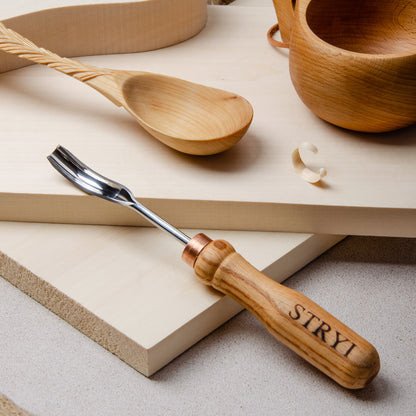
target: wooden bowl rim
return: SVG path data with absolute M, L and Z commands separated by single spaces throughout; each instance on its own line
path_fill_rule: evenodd
M 368 60 L 391 59 L 398 59 L 410 57 L 414 57 L 416 60 L 416 47 L 407 51 L 395 53 L 369 53 L 359 52 L 353 51 L 336 46 L 324 40 L 315 33 L 310 27 L 307 21 L 307 11 L 311 3 L 319 0 L 307 0 L 304 4 L 304 13 L 298 13 L 300 21 L 302 28 L 306 33 L 306 38 L 310 38 L 316 41 L 331 52 L 341 52 L 349 55 L 363 58 L 367 58 Z

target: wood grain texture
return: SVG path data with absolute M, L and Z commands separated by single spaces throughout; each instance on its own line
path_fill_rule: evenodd
M 252 121 L 253 115 L 253 109 L 250 103 L 244 98 L 234 93 L 189 82 L 176 78 L 163 76 L 156 74 L 136 73 L 130 72 L 122 82 L 123 105 L 150 134 L 168 146 L 183 153 L 194 155 L 213 155 L 229 149 L 241 140 L 246 133 Z M 96 85 L 101 79 L 97 79 L 92 82 Z
M 273 2 L 279 24 L 279 29 L 283 42 L 287 45 L 289 45 L 294 19 L 294 6 L 296 3 L 295 1 L 277 0 L 273 0 Z
M 26 411 L 18 406 L 11 400 L 6 396 L 1 394 L 0 395 L 0 416 L 33 416 L 33 414 Z
M 37 45 L 0 23 L 0 49 L 6 52 L 45 66 L 70 76 L 94 88 L 116 105 L 124 107 L 146 131 L 166 145 L 184 153 L 198 155 L 211 155 L 227 150 L 238 142 L 246 132 L 253 118 L 253 110 L 249 102 L 236 94 L 167 76 L 142 72 L 100 68 L 86 65 L 74 60 L 62 57 Z
M 351 389 L 358 389 L 367 386 L 379 372 L 380 364 L 378 353 L 372 345 L 305 296 L 272 280 L 260 272 L 237 253 L 229 243 L 223 240 L 217 240 L 208 244 L 196 258 L 194 269 L 196 276 L 206 284 L 235 299 L 258 318 L 273 336 L 310 363 L 344 387 Z
M 205 25 L 207 16 L 206 11 L 206 0 L 174 0 L 108 1 L 65 0 L 56 2 L 55 7 L 51 7 L 51 0 L 46 4 L 41 1 L 33 2 L 32 6 L 13 2 L 3 9 L 4 17 L 0 14 L 0 18 L 6 25 L 44 47 L 66 57 L 75 56 L 140 52 L 161 48 L 181 42 L 197 34 Z M 28 65 L 27 62 L 0 52 L 0 73 Z
M 86 65 L 74 60 L 62 57 L 48 50 L 37 46 L 30 40 L 22 36 L 17 32 L 7 28 L 4 24 L 0 22 L 0 49 L 5 52 L 38 64 L 44 65 L 59 72 L 70 76 L 82 82 L 88 81 L 97 77 L 105 75 L 109 76 L 113 73 L 109 70 L 98 68 Z
M 203 286 L 192 274 L 192 270 L 180 261 L 181 246 L 159 230 L 151 228 L 22 223 L 0 222 L 0 275 L 18 288 L 137 370 L 148 376 L 152 374 L 241 310 L 241 305 Z M 343 237 L 296 234 L 249 232 L 231 232 L 210 230 L 210 234 L 217 238 L 223 236 L 235 242 L 246 255 L 250 255 L 256 265 L 280 281 L 286 278 L 337 242 Z M 264 245 L 264 250 L 255 249 Z M 196 232 L 188 229 L 190 235 Z
M 275 22 L 273 4 L 268 7 L 209 6 L 208 26 L 192 39 L 171 47 L 143 53 L 86 57 L 79 59 L 82 63 L 96 66 L 161 73 L 234 92 L 248 99 L 254 106 L 253 122 L 243 139 L 229 151 L 205 158 L 182 155 L 162 145 L 139 126 L 128 114 L 80 83 L 38 65 L 2 74 L 0 78 L 0 125 L 3 133 L 0 137 L 0 218 L 6 220 L 131 225 L 146 225 L 134 213 L 82 194 L 51 169 L 46 157 L 58 144 L 62 144 L 99 171 L 126 184 L 140 200 L 178 227 L 275 231 L 416 237 L 416 196 L 413 190 L 416 161 L 416 126 L 385 134 L 362 134 L 337 128 L 313 115 L 299 99 L 291 83 L 286 52 L 271 48 L 265 37 L 266 30 Z M 324 167 L 328 173 L 320 187 L 305 183 L 293 170 L 291 154 L 304 140 L 313 143 L 320 149 L 317 155 L 302 154 L 305 164 L 312 169 Z
M 275 0 L 275 5 L 283 39 L 290 43 L 290 70 L 292 81 L 302 101 L 317 115 L 323 119 L 340 127 L 363 132 L 384 132 L 406 127 L 416 122 L 416 22 L 414 18 L 416 11 L 416 0 L 372 1 L 339 1 L 335 8 L 330 0 L 297 0 L 294 17 L 291 0 Z

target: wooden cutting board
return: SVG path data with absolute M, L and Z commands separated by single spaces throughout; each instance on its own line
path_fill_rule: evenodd
M 266 30 L 276 21 L 272 7 L 236 7 L 208 6 L 208 22 L 206 28 L 190 40 L 167 48 L 135 54 L 111 55 L 81 58 L 83 62 L 102 66 L 164 73 L 235 92 L 249 99 L 254 108 L 254 121 L 244 139 L 228 152 L 210 157 L 187 156 L 167 148 L 145 133 L 129 115 L 83 85 L 43 67 L 33 66 L 4 74 L 0 78 L 1 101 L 0 106 L 0 218 L 4 220 L 145 225 L 134 213 L 82 194 L 52 170 L 45 158 L 59 142 L 96 170 L 130 187 L 137 196 L 160 214 L 179 227 L 270 231 L 274 230 L 317 233 L 416 236 L 416 193 L 413 186 L 416 173 L 416 126 L 387 134 L 374 135 L 355 133 L 337 128 L 318 119 L 301 102 L 290 82 L 287 52 L 272 48 L 266 41 Z M 323 183 L 317 186 L 304 182 L 292 169 L 291 152 L 303 141 L 313 142 L 320 149 L 317 155 L 302 155 L 308 165 L 314 168 L 324 167 L 329 172 Z
M 0 274 L 14 285 L 142 373 L 149 376 L 242 309 L 239 304 L 200 283 L 191 269 L 180 260 L 182 246 L 157 229 L 151 228 L 0 222 Z M 225 238 L 254 265 L 274 279 L 281 281 L 308 263 L 342 238 L 335 236 L 255 232 L 221 231 L 205 231 L 213 238 Z M 196 235 L 196 231 L 188 230 L 189 235 Z

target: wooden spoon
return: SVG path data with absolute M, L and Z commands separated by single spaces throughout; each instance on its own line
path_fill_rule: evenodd
M 37 46 L 32 42 L 0 23 L 0 50 L 49 67 L 75 78 L 94 88 L 118 106 L 122 106 L 153 136 L 168 146 L 182 152 L 197 155 L 215 154 L 226 150 L 238 142 L 249 128 L 253 115 L 253 109 L 249 102 L 241 96 L 225 91 L 163 75 L 144 72 L 107 69 L 86 65 L 74 60 L 64 58 Z

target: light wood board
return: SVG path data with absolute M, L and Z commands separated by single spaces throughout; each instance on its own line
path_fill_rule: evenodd
M 242 309 L 239 304 L 200 283 L 191 269 L 180 260 L 182 246 L 156 228 L 0 222 L 0 275 L 139 371 L 149 376 Z M 206 231 L 211 238 L 225 238 L 254 265 L 275 280 L 282 281 L 343 238 L 338 236 L 256 232 L 219 231 Z M 197 231 L 188 230 L 189 235 L 194 235 Z
M 358 134 L 334 127 L 315 117 L 301 102 L 292 86 L 289 75 L 287 51 L 276 50 L 267 43 L 266 31 L 276 20 L 272 7 L 238 7 L 208 6 L 208 22 L 206 28 L 190 40 L 168 48 L 142 53 L 81 58 L 83 62 L 103 66 L 163 73 L 235 92 L 249 99 L 254 108 L 254 121 L 244 139 L 228 152 L 210 157 L 187 156 L 167 148 L 148 135 L 128 114 L 80 83 L 40 66 L 32 66 L 4 74 L 0 78 L 1 101 L 0 106 L 0 218 L 4 220 L 145 225 L 134 213 L 82 194 L 49 167 L 46 157 L 58 143 L 65 146 L 97 171 L 126 185 L 145 203 L 178 227 L 371 235 L 416 236 L 416 195 L 414 184 L 416 173 L 416 126 L 383 135 Z M 290 153 L 303 141 L 314 143 L 320 151 L 317 155 L 304 155 L 305 162 L 313 168 L 325 167 L 329 173 L 320 187 L 306 183 L 293 171 Z
M 195 35 L 206 25 L 206 0 L 40 0 L 15 0 L 11 2 L 3 2 L 0 8 L 0 19 L 8 26 L 45 48 L 67 57 L 74 56 L 137 52 L 161 48 L 181 42 Z M 30 65 L 30 62 L 0 52 L 0 72 Z

